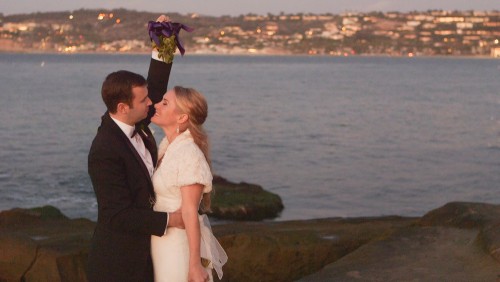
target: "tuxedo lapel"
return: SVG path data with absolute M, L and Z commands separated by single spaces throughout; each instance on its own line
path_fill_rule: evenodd
M 132 153 L 134 157 L 138 162 L 144 175 L 149 183 L 148 187 L 150 195 L 154 195 L 153 184 L 148 170 L 141 157 L 131 142 L 129 137 L 125 135 L 125 134 L 111 118 L 108 112 L 102 118 L 103 127 L 108 128 L 115 134 L 119 135 L 122 140 L 124 141 L 127 146 L 128 150 Z M 153 157 L 153 154 L 150 149 L 151 156 Z M 153 158 L 153 165 L 155 162 L 155 158 Z M 151 147 L 151 144 L 147 145 Z M 144 142 L 146 147 L 146 142 Z
M 152 186 L 152 184 L 151 177 L 147 168 L 144 162 L 139 154 L 133 145 L 128 137 L 123 134 L 126 140 L 128 147 L 133 154 L 135 158 L 139 163 L 145 176 L 148 180 L 148 182 L 150 185 L 151 188 Z
M 155 166 L 156 166 L 157 160 L 157 149 L 156 142 L 152 133 L 148 126 L 143 126 L 143 125 L 139 123 L 140 124 L 136 124 L 136 127 L 143 128 L 145 128 L 138 131 L 143 141 L 145 146 L 150 153 L 152 158 L 153 164 Z

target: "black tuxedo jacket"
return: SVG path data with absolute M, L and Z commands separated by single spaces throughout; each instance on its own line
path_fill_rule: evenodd
M 145 165 L 129 139 L 106 112 L 91 147 L 88 158 L 88 170 L 96 196 L 98 204 L 98 216 L 97 225 L 92 240 L 88 261 L 87 277 L 89 281 L 153 281 L 153 272 L 150 254 L 150 235 L 156 235 L 160 236 L 164 234 L 168 217 L 167 213 L 153 212 L 150 200 L 154 198 L 154 191 L 150 176 Z M 149 96 L 153 103 L 160 101 L 166 91 L 172 65 L 151 59 L 148 75 L 148 90 Z M 153 135 L 148 127 L 154 109 L 151 109 L 147 118 L 135 126 L 143 129 L 147 136 L 141 136 L 153 159 L 153 164 L 157 163 L 157 148 Z

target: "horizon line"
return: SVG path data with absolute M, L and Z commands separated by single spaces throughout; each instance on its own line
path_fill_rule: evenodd
M 339 15 L 345 13 L 359 13 L 363 14 L 376 13 L 401 13 L 424 12 L 440 11 L 445 12 L 499 12 L 500 9 L 467 9 L 463 10 L 457 9 L 431 9 L 419 10 L 415 9 L 409 10 L 375 10 L 369 11 L 347 10 L 335 13 L 333 12 L 325 12 L 321 13 L 313 12 L 284 12 L 282 11 L 278 13 L 268 12 L 264 14 L 252 12 L 242 13 L 236 15 L 232 14 L 213 15 L 196 12 L 165 12 L 165 14 L 172 14 L 189 15 L 196 14 L 204 16 L 217 17 L 226 17 L 224 16 L 236 17 L 248 15 L 256 15 L 260 16 L 275 15 L 296 15 L 300 14 L 311 15 L 324 15 L 328 14 L 335 15 Z M 124 10 L 145 13 L 156 13 L 152 11 L 133 9 L 120 7 L 118 8 L 82 8 L 70 10 L 46 11 L 37 11 L 22 13 L 11 13 L 13 14 L 0 13 L 3 17 L 35 14 L 54 13 L 66 13 L 64 12 L 72 13 L 76 11 L 101 11 Z

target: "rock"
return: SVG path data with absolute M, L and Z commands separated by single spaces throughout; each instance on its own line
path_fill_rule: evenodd
M 284 207 L 281 198 L 277 195 L 270 192 L 266 191 L 260 186 L 243 182 L 238 184 L 230 182 L 219 176 L 214 176 L 213 182 L 215 193 L 212 197 L 212 212 L 208 215 L 217 219 L 238 220 L 250 220 L 255 221 L 277 217 Z
M 493 260 L 487 253 L 481 252 L 479 247 L 474 242 L 478 231 L 467 229 L 460 229 L 444 227 L 418 227 L 414 226 L 398 230 L 383 240 L 376 240 L 361 247 L 352 253 L 329 265 L 320 272 L 302 279 L 298 281 L 439 281 L 495 281 L 500 270 L 500 265 Z
M 491 204 L 463 202 L 452 202 L 446 204 L 442 207 L 431 211 L 424 215 L 419 222 L 420 225 L 425 226 L 446 226 L 460 228 L 478 228 L 484 226 L 484 225 L 500 218 L 500 206 Z
M 500 205 L 495 205 L 476 203 L 449 203 L 442 207 L 431 211 L 411 226 L 404 227 L 370 242 L 357 249 L 353 252 L 327 266 L 317 273 L 305 277 L 298 281 L 447 281 L 496 281 L 500 276 L 500 266 L 498 258 L 498 250 L 500 239 L 498 216 L 500 212 Z
M 477 240 L 484 250 L 500 263 L 500 205 L 480 203 L 453 202 L 447 204 L 442 207 L 432 211 L 423 216 L 419 223 L 420 225 L 427 226 L 437 225 L 461 228 L 478 228 L 480 231 Z
M 386 217 L 387 218 L 331 219 L 279 222 L 242 222 L 213 226 L 214 233 L 228 254 L 230 260 L 224 268 L 223 281 L 291 281 L 321 269 L 325 265 L 336 260 L 382 234 L 415 222 L 414 218 Z M 0 213 L 0 222 L 12 222 L 12 218 L 26 218 L 28 223 L 21 223 L 14 228 L 4 225 L 0 225 L 0 245 L 9 251 L 0 253 L 0 281 L 85 281 L 84 267 L 86 263 L 91 235 L 95 224 L 83 219 L 69 219 L 65 217 L 43 217 L 31 210 L 16 209 Z M 54 207 L 45 207 L 46 210 Z
M 45 206 L 29 209 L 25 209 L 15 208 L 11 210 L 3 211 L 0 214 L 0 228 L 5 227 L 13 228 L 38 223 L 41 221 L 50 220 L 67 219 L 67 217 L 63 214 L 56 208 L 52 206 Z
M 500 262 L 500 220 L 499 220 L 488 223 L 484 228 L 482 228 L 478 236 L 478 241 L 489 254 L 499 262 Z
M 86 281 L 84 270 L 89 246 L 95 223 L 85 219 L 69 219 L 56 208 L 51 206 L 45 206 L 40 208 L 28 209 L 16 209 L 0 212 L 0 258 L 0 281 Z
M 361 218 L 338 218 L 277 222 L 236 222 L 213 226 L 214 233 L 229 256 L 229 261 L 224 267 L 223 281 L 413 281 L 495 281 L 500 273 L 499 249 L 500 245 L 500 206 L 476 203 L 451 203 L 428 213 L 423 218 L 387 217 Z M 0 213 L 0 281 L 85 281 L 84 267 L 87 259 L 89 243 L 95 224 L 85 219 L 68 219 L 52 206 L 35 209 L 14 209 Z
M 319 270 L 324 266 L 344 256 L 370 241 L 388 232 L 414 223 L 416 219 L 397 217 L 382 217 L 384 218 L 332 219 L 309 220 L 299 221 L 247 223 L 236 223 L 213 227 L 215 233 L 228 255 L 229 261 L 224 267 L 224 276 L 222 281 L 293 281 Z
M 8 233 L 1 232 L 0 235 L 0 248 L 1 252 L 0 257 L 0 281 L 21 281 L 27 269 L 29 269 L 34 262 L 38 251 L 38 246 L 32 239 L 25 235 Z

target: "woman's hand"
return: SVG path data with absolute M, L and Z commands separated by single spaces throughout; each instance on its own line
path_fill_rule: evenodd
M 166 22 L 170 21 L 170 18 L 168 16 L 164 15 L 160 15 L 156 21 L 159 22 Z
M 209 281 L 209 277 L 208 273 L 205 268 L 202 267 L 201 262 L 194 265 L 190 265 L 189 269 L 188 278 L 188 282 L 205 282 Z

